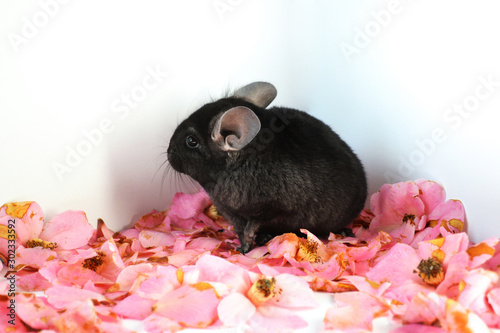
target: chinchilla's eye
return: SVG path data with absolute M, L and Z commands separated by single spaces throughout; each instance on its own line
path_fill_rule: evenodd
M 194 136 L 191 135 L 186 138 L 186 145 L 190 148 L 198 148 L 200 145 L 198 141 Z

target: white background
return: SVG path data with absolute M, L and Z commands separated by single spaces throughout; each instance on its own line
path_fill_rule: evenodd
M 164 175 L 165 150 L 174 127 L 187 115 L 212 98 L 218 98 L 227 91 L 256 80 L 270 81 L 278 88 L 278 96 L 273 105 L 284 105 L 305 110 L 326 122 L 350 144 L 365 165 L 371 195 L 384 183 L 423 178 L 434 180 L 443 185 L 449 198 L 460 199 L 467 209 L 471 239 L 476 242 L 491 236 L 499 236 L 500 134 L 500 42 L 500 6 L 496 0 L 462 1 L 403 0 L 399 1 L 277 1 L 227 0 L 186 1 L 0 0 L 0 202 L 35 200 L 41 205 L 47 218 L 68 209 L 84 210 L 93 224 L 101 216 L 115 231 L 123 228 L 151 209 L 166 210 L 174 193 L 185 188 L 170 175 Z M 149 73 L 157 71 L 156 79 Z

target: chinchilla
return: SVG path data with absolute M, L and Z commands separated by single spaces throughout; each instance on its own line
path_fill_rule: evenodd
M 177 127 L 170 141 L 167 153 L 169 162 L 174 170 L 188 175 L 198 182 L 208 193 L 219 212 L 233 225 L 241 244 L 240 252 L 247 253 L 255 244 L 262 245 L 274 236 L 288 232 L 300 233 L 300 229 L 306 229 L 320 237 L 327 237 L 330 232 L 339 232 L 356 217 L 363 208 L 367 194 L 366 176 L 361 162 L 349 146 L 326 124 L 305 112 L 285 107 L 274 107 L 266 109 L 278 93 L 272 84 L 264 82 L 254 82 L 238 90 L 231 96 L 206 104 L 192 114 Z

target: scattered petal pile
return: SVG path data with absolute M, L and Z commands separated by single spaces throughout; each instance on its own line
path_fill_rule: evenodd
M 236 250 L 240 244 L 230 225 L 219 215 L 204 191 L 192 195 L 177 193 L 170 209 L 162 212 L 152 211 L 141 218 L 131 229 L 113 232 L 100 219 L 95 230 L 81 211 L 67 211 L 45 222 L 42 208 L 35 202 L 7 203 L 0 208 L 0 267 L 3 273 L 0 284 L 0 332 L 131 332 L 123 326 L 123 319 L 141 320 L 147 332 L 174 332 L 187 328 L 207 328 L 240 327 L 249 332 L 285 332 L 306 327 L 307 323 L 296 311 L 318 307 L 312 291 L 335 292 L 335 305 L 325 313 L 324 332 L 371 332 L 374 318 L 385 317 L 400 326 L 392 332 L 471 332 L 478 329 L 488 333 L 491 328 L 500 328 L 500 243 L 497 237 L 475 244 L 470 242 L 465 231 L 465 212 L 461 201 L 446 199 L 443 187 L 431 181 L 418 180 L 384 186 L 371 197 L 371 210 L 365 209 L 351 225 L 355 238 L 332 234 L 323 241 L 305 229 L 302 237 L 290 233 L 277 236 L 266 245 L 243 255 Z

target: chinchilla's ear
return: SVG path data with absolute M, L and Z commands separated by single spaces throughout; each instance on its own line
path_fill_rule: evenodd
M 224 151 L 236 151 L 240 150 L 253 140 L 260 130 L 261 126 L 260 120 L 253 111 L 246 107 L 234 107 L 223 114 L 216 122 L 211 135 L 213 141 Z
M 265 108 L 275 99 L 277 95 L 277 91 L 275 87 L 271 84 L 266 82 L 254 82 L 243 87 L 239 89 L 234 93 L 234 97 L 242 98 L 252 103 L 261 108 Z

